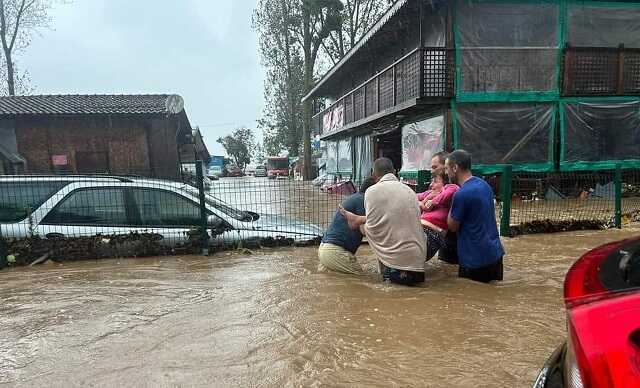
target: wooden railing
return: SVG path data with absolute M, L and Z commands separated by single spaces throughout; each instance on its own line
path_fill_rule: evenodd
M 454 96 L 454 79 L 455 75 L 454 52 L 451 48 L 417 48 L 342 97 L 326 109 L 313 116 L 313 127 L 318 133 L 323 134 L 336 131 L 347 125 L 364 119 L 412 100 L 420 98 L 449 98 Z
M 568 96 L 585 95 L 640 95 L 640 49 L 630 49 L 621 45 L 617 48 L 591 47 L 575 47 L 567 46 L 564 50 L 563 79 L 563 94 Z

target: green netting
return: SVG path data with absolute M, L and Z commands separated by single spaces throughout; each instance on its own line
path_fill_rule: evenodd
M 560 1 L 477 1 L 467 0 L 456 2 L 455 9 L 454 35 L 456 46 L 456 97 L 458 101 L 467 102 L 512 101 L 542 101 L 557 100 L 559 93 L 560 56 L 563 31 Z
M 639 97 L 588 97 L 586 98 L 564 98 L 560 104 L 560 170 L 565 171 L 576 171 L 610 169 L 618 165 L 624 168 L 636 168 L 640 166 L 640 103 Z
M 453 118 L 454 148 L 462 148 L 472 153 L 474 165 L 478 166 L 491 173 L 501 170 L 501 165 L 512 164 L 514 171 L 551 171 L 554 167 L 554 145 L 557 110 L 557 105 L 553 103 L 532 103 L 489 103 L 453 104 L 454 113 Z
M 566 40 L 573 46 L 598 47 L 616 47 L 621 43 L 628 47 L 640 47 L 640 4 L 636 2 L 569 1 L 567 5 L 567 17 Z

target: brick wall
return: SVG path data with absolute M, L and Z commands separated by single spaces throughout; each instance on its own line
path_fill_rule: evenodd
M 70 173 L 88 172 L 95 163 L 88 163 L 95 159 L 99 165 L 108 164 L 108 172 L 116 174 L 134 174 L 146 176 L 174 176 L 178 166 L 177 151 L 171 152 L 170 148 L 176 149 L 175 140 L 168 138 L 165 129 L 161 134 L 152 134 L 152 119 L 137 117 L 97 117 L 93 116 L 65 117 L 42 116 L 38 117 L 19 118 L 16 121 L 16 134 L 19 152 L 27 161 L 27 173 L 52 173 L 64 171 Z M 150 151 L 149 137 L 157 138 L 159 135 L 164 138 L 162 149 Z M 58 155 L 58 162 L 66 157 L 68 166 L 54 166 L 53 155 Z M 150 153 L 154 154 L 155 158 L 150 158 Z M 152 159 L 157 161 L 157 165 L 153 164 Z

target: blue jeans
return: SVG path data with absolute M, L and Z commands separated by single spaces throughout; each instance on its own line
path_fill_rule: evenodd
M 421 283 L 425 281 L 425 276 L 424 272 L 418 272 L 402 270 L 391 268 L 386 266 L 381 262 L 379 262 L 380 273 L 385 281 L 389 281 L 393 283 L 409 286 L 415 285 L 417 283 Z

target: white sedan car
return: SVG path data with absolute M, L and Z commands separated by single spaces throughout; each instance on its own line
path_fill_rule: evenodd
M 200 212 L 198 191 L 194 187 L 184 183 L 142 178 L 75 176 L 36 177 L 30 176 L 0 176 L 0 229 L 4 237 L 19 238 L 36 235 L 46 238 L 75 237 L 100 235 L 121 235 L 133 232 L 159 234 L 164 245 L 174 246 L 186 242 L 191 234 L 200 224 Z M 234 241 L 267 238 L 289 238 L 299 242 L 312 240 L 321 236 L 323 231 L 320 227 L 300 221 L 236 209 L 209 195 L 205 195 L 208 229 L 212 237 L 212 245 Z

